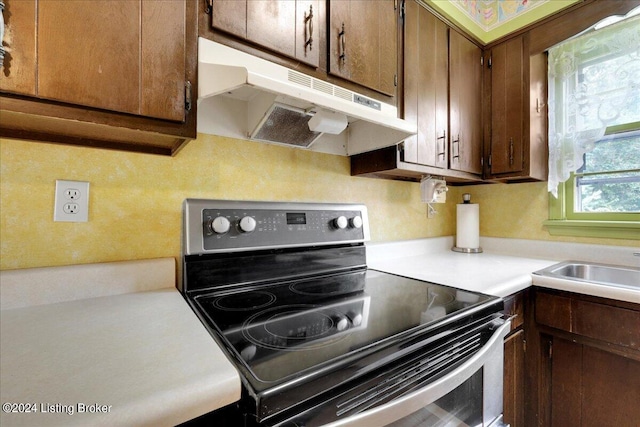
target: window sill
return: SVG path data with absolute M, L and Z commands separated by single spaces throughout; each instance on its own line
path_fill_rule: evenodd
M 551 235 L 586 237 L 625 239 L 640 240 L 640 222 L 636 221 L 606 221 L 584 220 L 547 220 L 542 223 L 547 229 Z

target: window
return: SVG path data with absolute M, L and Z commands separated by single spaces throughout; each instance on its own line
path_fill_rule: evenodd
M 640 57 L 636 48 L 640 43 L 640 17 L 635 17 L 599 31 L 593 31 L 551 48 L 549 54 L 549 191 L 558 197 L 550 197 L 550 220 L 545 222 L 551 234 L 640 239 Z
M 574 194 L 567 194 L 571 203 L 567 218 L 601 219 L 612 218 L 610 214 L 640 213 L 640 130 L 629 131 L 608 135 L 596 142 L 593 151 L 584 154 L 584 164 L 572 177 L 573 182 L 571 186 Z M 630 221 L 633 216 L 626 216 Z

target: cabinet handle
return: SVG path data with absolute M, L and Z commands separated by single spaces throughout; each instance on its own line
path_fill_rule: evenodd
M 509 153 L 509 164 L 512 165 L 513 165 L 514 159 L 514 150 L 513 139 L 511 136 L 510 140 Z
M 341 48 L 339 57 L 344 65 L 346 58 L 346 45 L 345 26 L 343 21 L 341 29 L 342 28 L 338 35 L 340 39 L 340 46 Z
M 309 10 L 309 14 L 305 13 L 305 17 L 304 21 L 306 25 L 305 28 L 306 35 L 308 36 L 305 43 L 305 49 L 308 45 L 310 51 L 312 49 L 313 37 L 312 39 L 313 32 L 313 16 L 312 5 L 311 4 Z
M 437 155 L 439 156 L 442 156 L 444 158 L 446 154 L 445 152 L 446 142 L 446 130 L 444 130 L 443 133 L 444 134 L 440 137 L 436 137 L 437 141 L 442 140 L 442 150 L 441 152 L 438 146 L 438 151 Z
M 2 45 L 4 35 L 5 27 L 5 23 L 3 14 L 4 12 L 5 7 L 4 2 L 0 1 L 0 67 L 4 66 L 3 65 L 4 60 L 5 50 Z
M 454 151 L 458 154 L 453 155 L 453 159 L 458 159 L 459 162 L 460 155 L 460 151 L 459 147 L 460 137 L 458 133 L 457 138 L 452 141 L 452 150 L 455 145 L 458 148 Z

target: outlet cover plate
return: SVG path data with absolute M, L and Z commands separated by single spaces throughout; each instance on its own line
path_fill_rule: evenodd
M 54 222 L 88 222 L 89 196 L 89 182 L 79 181 L 57 180 L 56 179 L 54 209 Z

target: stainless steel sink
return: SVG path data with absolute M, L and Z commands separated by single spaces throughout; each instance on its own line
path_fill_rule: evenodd
M 636 289 L 640 290 L 640 268 L 586 262 L 572 261 L 566 261 L 535 272 L 534 274 L 542 276 L 587 282 L 619 287 Z

